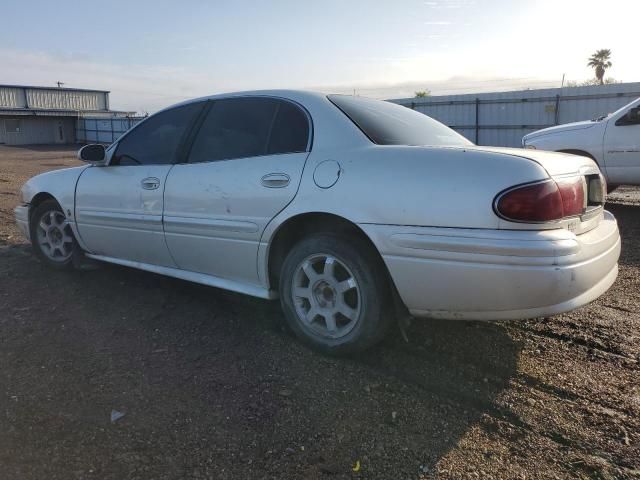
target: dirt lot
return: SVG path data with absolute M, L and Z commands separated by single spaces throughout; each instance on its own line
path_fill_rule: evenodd
M 640 194 L 635 189 L 620 189 L 607 207 L 618 217 L 624 240 L 620 276 L 613 288 L 592 305 L 562 316 L 523 322 L 499 323 L 420 321 L 411 326 L 408 344 L 396 332 L 372 352 L 356 359 L 331 359 L 309 352 L 283 331 L 279 310 L 267 302 L 108 264 L 96 271 L 59 273 L 41 267 L 13 226 L 12 211 L 20 184 L 34 173 L 77 163 L 70 148 L 0 148 L 0 479 L 275 478 L 378 478 L 389 479 L 440 478 L 640 478 Z M 112 411 L 125 415 L 112 423 Z

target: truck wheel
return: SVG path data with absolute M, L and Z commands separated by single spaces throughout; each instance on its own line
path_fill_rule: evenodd
M 383 265 L 376 252 L 372 252 L 370 246 L 354 238 L 328 233 L 311 235 L 297 243 L 285 258 L 280 277 L 280 294 L 282 307 L 288 324 L 297 337 L 314 349 L 329 354 L 348 354 L 362 351 L 374 345 L 382 339 L 392 319 L 391 302 L 391 293 Z

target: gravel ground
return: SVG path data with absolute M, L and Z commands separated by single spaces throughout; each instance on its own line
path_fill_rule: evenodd
M 318 478 L 442 479 L 477 478 L 578 478 L 601 479 L 640 478 L 640 189 L 621 188 L 611 196 L 608 208 L 617 216 L 624 240 L 619 279 L 609 292 L 592 304 L 566 315 L 529 321 L 500 323 L 415 321 L 406 344 L 396 331 L 375 350 L 353 359 L 326 358 L 305 349 L 284 331 L 278 307 L 260 300 L 108 264 L 91 272 L 52 272 L 38 263 L 14 227 L 12 211 L 20 184 L 38 172 L 78 163 L 69 148 L 0 148 L 0 479 L 19 479 Z

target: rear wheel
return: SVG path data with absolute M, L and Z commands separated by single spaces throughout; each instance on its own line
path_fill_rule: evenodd
M 282 306 L 288 323 L 296 336 L 315 349 L 329 354 L 344 354 L 362 351 L 377 343 L 384 335 L 392 318 L 390 308 L 390 291 L 381 261 L 369 246 L 358 240 L 333 234 L 316 234 L 302 240 L 294 246 L 285 259 L 280 276 L 280 293 Z
M 31 215 L 30 224 L 30 236 L 33 247 L 38 257 L 49 266 L 56 269 L 66 269 L 72 266 L 74 254 L 79 250 L 70 226 L 62 209 L 55 200 L 46 200 L 35 208 Z

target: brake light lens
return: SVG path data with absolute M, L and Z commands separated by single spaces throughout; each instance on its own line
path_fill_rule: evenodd
M 563 208 L 563 217 L 574 216 L 578 216 L 584 213 L 587 204 L 586 200 L 585 189 L 586 185 L 583 177 L 570 177 L 568 178 L 560 179 L 555 180 L 558 186 L 562 198 Z
M 500 216 L 508 220 L 520 222 L 542 222 L 555 221 L 567 217 L 581 215 L 585 210 L 585 189 L 583 177 L 568 177 L 515 187 L 500 194 L 495 201 L 495 209 Z

